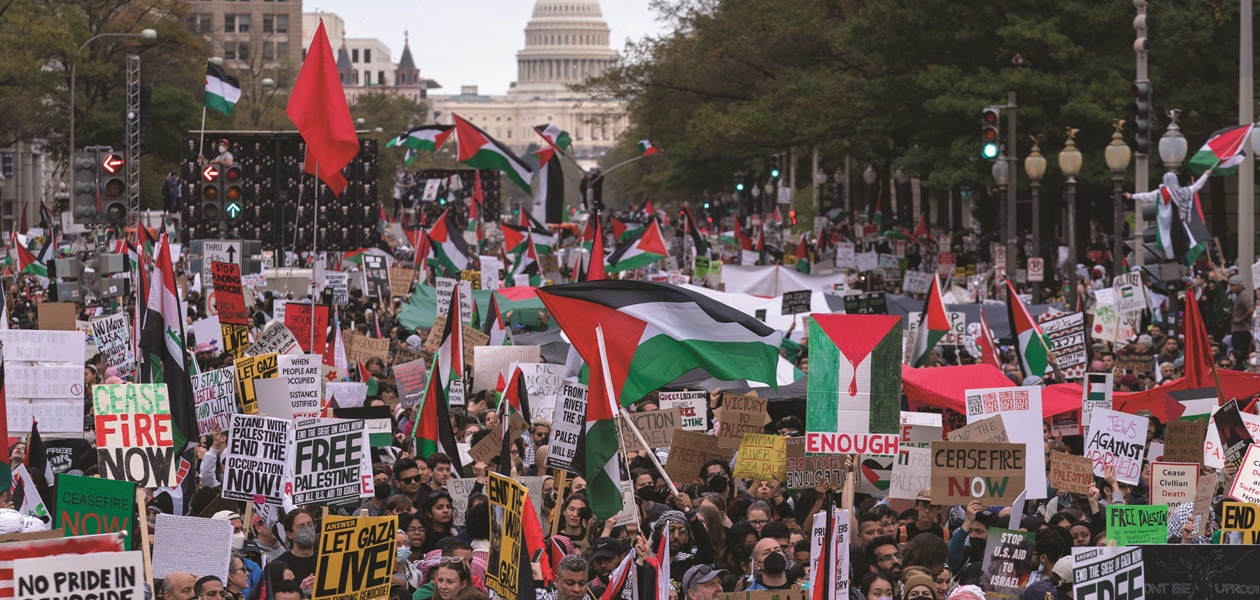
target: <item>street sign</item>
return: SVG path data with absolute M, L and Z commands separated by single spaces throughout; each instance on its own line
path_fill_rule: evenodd
M 1028 258 L 1027 271 L 1027 280 L 1030 282 L 1039 282 L 1044 281 L 1044 259 L 1037 257 Z
M 238 240 L 201 240 L 201 270 L 203 286 L 209 285 L 213 280 L 212 269 L 212 262 L 223 262 L 241 265 L 242 249 L 242 242 Z

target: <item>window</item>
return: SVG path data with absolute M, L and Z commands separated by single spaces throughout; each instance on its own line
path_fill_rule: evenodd
M 386 84 L 385 71 L 377 71 L 377 79 L 379 84 L 384 85 Z
M 226 43 L 224 46 L 223 58 L 226 60 L 236 60 L 236 50 L 235 43 Z
M 235 33 L 236 29 L 236 24 L 235 15 L 229 14 L 224 14 L 224 33 Z
M 282 60 L 286 59 L 289 54 L 289 42 L 285 41 L 281 41 L 276 43 L 276 57 L 278 60 Z
M 274 33 L 275 26 L 274 19 L 275 21 L 274 15 L 268 14 L 264 14 L 262 24 L 262 31 L 265 33 Z
M 370 86 L 372 83 L 372 75 L 370 70 L 365 70 L 363 73 L 363 82 L 364 86 Z
M 273 42 L 267 41 L 263 41 L 263 54 L 262 56 L 264 60 L 275 60 L 275 46 Z
M 363 62 L 368 63 L 372 63 L 371 53 L 371 49 L 363 49 Z
M 351 58 L 353 63 L 358 63 L 359 61 L 359 50 L 357 49 L 352 49 L 351 52 Z
M 236 15 L 237 27 L 237 33 L 248 33 L 250 29 L 250 15 L 246 14 Z
M 247 42 L 239 42 L 238 50 L 237 55 L 239 60 L 244 61 L 248 61 L 250 58 L 250 44 Z
M 289 16 L 285 14 L 277 14 L 275 17 L 275 33 L 288 33 Z

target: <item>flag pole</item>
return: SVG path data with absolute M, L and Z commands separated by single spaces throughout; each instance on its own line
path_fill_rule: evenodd
M 601 325 L 596 325 L 596 332 L 604 381 L 608 394 L 608 398 L 614 413 L 629 421 L 629 415 L 617 402 L 612 384 L 612 379 L 608 364 L 606 349 Z M 675 494 L 679 493 L 679 489 L 668 475 L 650 447 L 636 427 L 631 421 L 631 432 L 643 447 L 647 450 L 646 454 L 654 466 L 666 481 Z
M 314 209 L 312 219 L 312 276 L 314 273 L 314 262 L 317 258 L 318 253 L 317 250 L 318 230 L 317 226 L 319 202 L 319 164 L 317 160 L 315 164 L 314 181 L 315 190 L 314 199 Z M 310 329 L 310 349 L 315 347 L 314 335 L 316 316 L 316 302 L 313 290 L 310 293 L 310 297 L 312 309 Z
M 631 474 L 626 450 L 621 447 L 623 437 L 621 419 L 618 403 L 615 398 L 615 393 L 612 387 L 611 375 L 607 361 L 605 344 L 601 325 L 596 326 L 597 339 L 599 346 L 602 370 L 607 392 L 607 396 L 614 415 L 614 424 L 617 430 L 618 453 L 627 477 Z M 641 522 L 642 517 L 637 502 L 632 501 L 635 507 L 635 519 Z M 653 451 L 644 443 L 645 454 L 652 455 Z M 619 494 L 621 489 L 621 477 L 617 482 Z M 641 442 L 642 438 L 635 429 L 636 435 Z M 663 476 L 664 469 L 656 465 Z M 670 486 L 677 494 L 677 489 L 673 486 L 671 481 Z M 652 463 L 656 463 L 654 457 Z
M 200 136 L 199 140 L 198 151 L 199 159 L 204 160 L 204 146 L 205 124 L 207 110 L 203 102 L 203 108 L 201 120 Z

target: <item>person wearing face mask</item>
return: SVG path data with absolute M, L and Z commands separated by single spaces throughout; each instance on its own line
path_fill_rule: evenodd
M 668 498 L 668 493 L 655 488 L 653 473 L 646 469 L 634 469 L 631 474 L 637 501 L 645 521 L 654 521 L 669 508 L 663 504 Z
M 304 591 L 313 589 L 317 557 L 316 552 L 319 533 L 311 514 L 303 509 L 297 509 L 286 513 L 284 521 L 286 535 L 291 548 L 275 560 L 288 565 Z
M 374 490 L 374 496 L 359 507 L 359 511 L 367 510 L 370 517 L 377 517 L 385 514 L 386 502 L 392 494 L 393 490 L 388 469 L 383 465 L 374 466 L 373 472 Z
M 229 150 L 229 142 L 226 138 L 219 141 L 217 148 L 219 154 L 209 162 L 216 164 L 223 168 L 232 167 L 234 160 L 233 154 Z
M 776 540 L 768 538 L 760 540 L 754 547 L 752 555 L 754 570 L 753 579 L 743 591 L 774 590 L 783 590 L 790 589 L 794 583 L 787 577 L 787 558 Z

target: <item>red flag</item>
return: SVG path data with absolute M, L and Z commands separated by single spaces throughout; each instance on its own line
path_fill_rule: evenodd
M 286 111 L 307 144 L 305 171 L 315 175 L 317 163 L 319 176 L 338 197 L 348 184 L 341 171 L 359 152 L 359 143 L 337 70 L 336 64 L 324 26 L 321 20 L 291 93 Z
M 988 323 L 983 308 L 980 312 L 981 322 L 981 327 L 980 334 L 977 339 L 977 344 L 981 351 L 981 357 L 980 362 L 983 364 L 989 364 L 1001 370 L 1003 365 L 998 352 L 996 342 Z
M 1215 375 L 1213 355 L 1206 329 L 1192 289 L 1188 289 L 1186 295 L 1185 310 L 1186 314 L 1183 323 L 1183 332 L 1185 339 L 1184 367 L 1185 377 L 1191 383 L 1191 387 L 1219 387 L 1219 382 L 1208 378 Z
M 591 217 L 594 221 L 593 239 L 591 253 L 587 270 L 586 281 L 598 281 L 607 279 L 607 275 L 605 265 L 605 260 L 604 235 L 602 231 L 599 215 L 597 214 Z
M 928 229 L 926 221 L 926 213 L 921 215 L 921 218 L 914 232 L 914 238 L 922 238 L 928 236 Z

